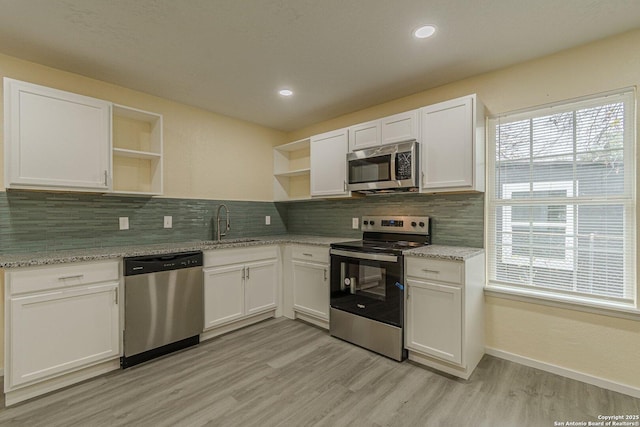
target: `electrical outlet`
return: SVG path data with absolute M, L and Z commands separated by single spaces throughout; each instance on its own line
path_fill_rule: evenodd
M 172 228 L 172 216 L 164 216 L 164 228 Z
M 271 217 L 267 215 L 266 217 L 265 215 L 265 225 L 270 225 L 271 223 Z
M 119 217 L 119 229 L 122 230 L 128 230 L 129 228 L 129 218 L 127 217 Z
M 354 217 L 353 219 L 352 217 L 352 229 L 359 229 L 359 219 L 358 217 Z

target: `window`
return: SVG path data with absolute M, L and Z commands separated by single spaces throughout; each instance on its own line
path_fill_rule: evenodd
M 487 226 L 488 288 L 599 305 L 636 308 L 635 251 L 635 92 L 628 90 L 493 117 L 489 121 L 489 183 L 487 193 Z

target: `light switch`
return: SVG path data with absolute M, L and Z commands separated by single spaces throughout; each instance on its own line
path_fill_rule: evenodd
M 129 218 L 127 217 L 119 217 L 119 229 L 122 230 L 128 230 L 129 228 Z
M 352 229 L 359 229 L 359 219 L 358 217 L 354 217 L 353 219 L 352 217 Z
M 164 216 L 164 228 L 172 228 L 172 216 Z
M 271 223 L 271 217 L 267 215 L 266 217 L 265 215 L 265 225 L 270 225 Z

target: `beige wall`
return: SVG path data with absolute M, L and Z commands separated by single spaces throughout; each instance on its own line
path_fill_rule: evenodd
M 496 114 L 586 95 L 640 84 L 640 29 L 628 33 L 560 53 L 423 92 L 289 133 L 289 139 L 293 140 L 396 113 L 475 92 L 485 104 L 489 114 Z M 486 346 L 612 381 L 640 388 L 640 319 L 635 321 L 515 301 L 494 297 L 486 297 Z
M 164 121 L 164 194 L 168 197 L 265 201 L 273 200 L 272 147 L 286 142 L 285 133 L 260 126 L 114 85 L 0 54 L 0 77 L 7 77 L 107 100 L 115 103 L 162 114 Z M 0 189 L 4 189 L 2 135 L 0 131 Z M 3 126 L 3 115 L 0 114 L 0 126 Z

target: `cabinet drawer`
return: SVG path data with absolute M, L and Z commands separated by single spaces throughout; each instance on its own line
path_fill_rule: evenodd
M 464 267 L 462 262 L 430 259 L 411 258 L 407 258 L 406 275 L 412 277 L 420 278 L 459 284 L 464 284 Z
M 329 248 L 325 247 L 308 246 L 304 246 L 294 245 L 292 248 L 292 258 L 295 259 L 308 261 L 312 261 L 324 263 L 329 263 Z
M 234 264 L 239 264 L 268 259 L 275 259 L 279 258 L 279 250 L 278 246 L 254 246 L 250 247 L 208 250 L 203 252 L 204 264 L 205 268 L 209 267 L 222 266 Z
M 120 264 L 119 261 L 105 261 L 101 262 L 84 262 L 64 264 L 57 266 L 32 267 L 23 269 L 8 270 L 7 275 L 9 287 L 8 288 L 11 295 L 49 290 L 59 288 L 102 282 L 113 281 L 119 280 L 120 273 L 119 268 Z

